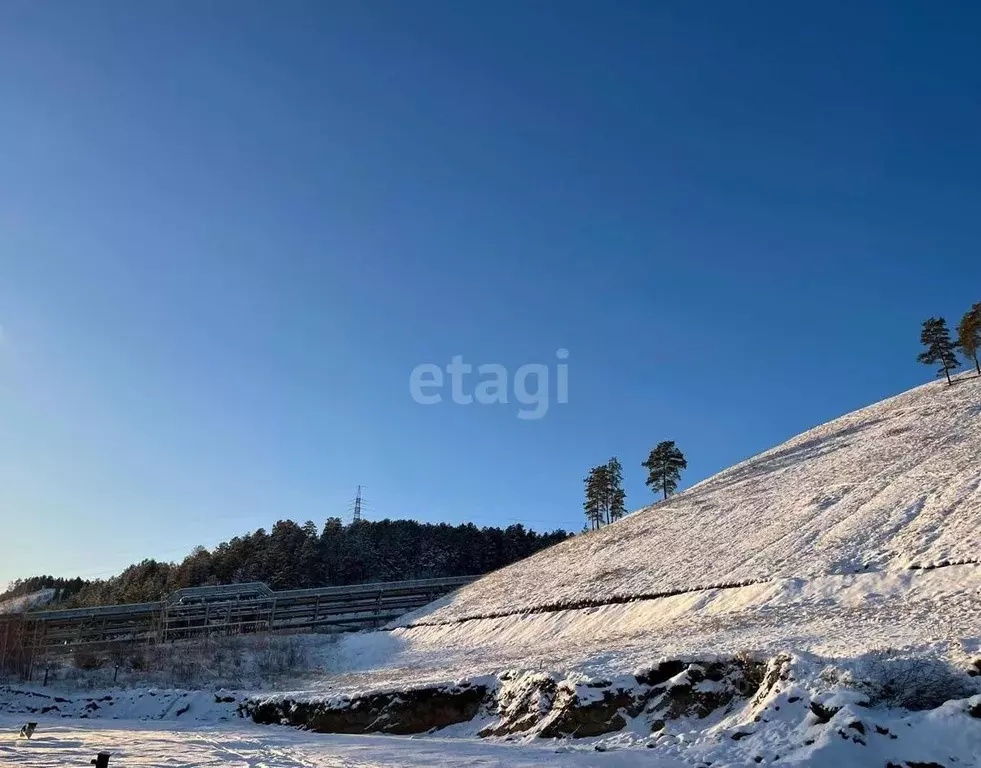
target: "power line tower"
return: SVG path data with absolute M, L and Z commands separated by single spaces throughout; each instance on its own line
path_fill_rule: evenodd
M 362 521 L 362 486 L 357 486 L 357 494 L 354 503 L 353 516 L 352 523 L 356 523 Z

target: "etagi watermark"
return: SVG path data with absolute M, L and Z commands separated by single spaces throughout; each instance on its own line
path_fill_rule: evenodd
M 474 402 L 487 405 L 509 403 L 509 373 L 505 366 L 494 363 L 477 365 L 476 370 L 479 378 L 471 394 L 466 391 L 466 376 L 473 373 L 474 366 L 464 362 L 462 355 L 455 355 L 445 368 L 450 384 L 450 400 L 458 405 L 468 405 Z M 536 420 L 545 416 L 549 408 L 550 390 L 550 369 L 546 364 L 534 363 L 520 366 L 513 374 L 513 398 L 518 403 L 532 408 L 518 408 L 517 417 L 526 420 Z M 432 362 L 415 366 L 410 375 L 409 388 L 413 401 L 425 405 L 434 405 L 443 401 L 444 369 Z M 569 351 L 560 348 L 555 354 L 556 402 L 562 404 L 568 403 L 568 363 Z

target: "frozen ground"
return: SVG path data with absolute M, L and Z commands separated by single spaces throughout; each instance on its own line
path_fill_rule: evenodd
M 766 695 L 701 719 L 687 716 L 654 733 L 644 715 L 630 720 L 621 732 L 585 739 L 537 739 L 532 735 L 478 740 L 474 738 L 485 720 L 450 727 L 434 735 L 415 737 L 318 734 L 285 727 L 261 726 L 235 717 L 230 706 L 202 693 L 132 691 L 117 698 L 121 720 L 110 719 L 109 707 L 100 696 L 101 709 L 88 711 L 79 700 L 85 718 L 50 711 L 43 714 L 0 714 L 0 765 L 24 765 L 38 768 L 86 765 L 99 751 L 109 751 L 113 766 L 293 768 L 349 766 L 368 768 L 375 766 L 648 766 L 652 768 L 741 768 L 759 763 L 837 768 L 882 768 L 887 765 L 971 768 L 981 767 L 981 694 L 953 700 L 926 712 L 870 706 L 865 692 L 831 683 L 825 674 L 813 674 L 823 663 L 810 657 L 790 661 L 795 670 L 791 680 L 769 690 Z M 34 719 L 39 726 L 31 740 L 16 737 L 22 723 Z M 15 706 L 31 698 L 29 691 L 12 696 Z M 828 714 L 823 719 L 814 715 L 815 704 Z M 127 719 L 139 715 L 153 720 Z
M 351 736 L 314 734 L 289 729 L 258 726 L 242 721 L 229 725 L 181 725 L 174 723 L 72 721 L 42 721 L 32 740 L 15 738 L 23 721 L 0 716 L 0 730 L 8 735 L 0 741 L 0 765 L 58 768 L 87 765 L 99 751 L 111 751 L 110 766 L 165 766 L 169 768 L 237 768 L 342 768 L 468 766 L 475 768 L 511 768 L 553 766 L 616 768 L 641 764 L 653 768 L 678 768 L 686 764 L 669 757 L 658 758 L 641 753 L 645 759 L 639 764 L 635 752 L 556 752 L 555 744 L 512 744 L 432 737 L 417 739 L 380 736 Z

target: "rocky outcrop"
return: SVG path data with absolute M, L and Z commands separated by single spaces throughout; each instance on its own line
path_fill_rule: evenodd
M 480 712 L 494 718 L 478 732 L 482 736 L 504 736 L 520 733 L 534 733 L 545 738 L 598 736 L 623 729 L 630 721 L 641 717 L 653 732 L 662 729 L 666 721 L 684 717 L 703 718 L 730 705 L 734 700 L 753 696 L 766 679 L 766 665 L 748 658 L 723 661 L 696 662 L 666 661 L 642 673 L 611 680 L 576 678 L 559 679 L 545 672 L 506 674 L 495 680 L 401 691 L 371 693 L 360 696 L 306 701 L 289 697 L 247 700 L 240 707 L 241 713 L 259 723 L 292 725 L 320 732 L 413 734 L 431 731 L 474 719 Z
M 506 673 L 500 677 L 495 697 L 489 708 L 498 718 L 497 722 L 482 729 L 478 734 L 483 737 L 500 736 L 528 731 L 538 726 L 552 710 L 559 693 L 559 681 L 549 674 L 540 672 L 522 674 Z
M 570 736 L 578 738 L 596 736 L 620 730 L 626 726 L 628 717 L 636 717 L 643 705 L 643 697 L 633 690 L 609 686 L 596 690 L 580 691 L 578 686 L 570 685 L 561 687 L 552 711 L 538 731 L 539 735 L 546 738 Z
M 455 685 L 404 691 L 375 693 L 359 697 L 345 697 L 323 701 L 301 701 L 288 698 L 245 701 L 240 712 L 261 724 L 283 724 L 297 726 L 317 732 L 358 734 L 376 732 L 403 735 L 421 733 L 474 719 L 488 695 L 488 687 L 465 682 Z

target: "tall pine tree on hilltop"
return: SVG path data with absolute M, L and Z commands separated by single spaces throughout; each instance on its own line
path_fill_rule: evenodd
M 587 521 L 586 529 L 594 530 L 621 518 L 626 514 L 625 505 L 625 493 L 622 487 L 622 467 L 617 458 L 613 456 L 607 464 L 593 467 L 584 481 L 585 489 L 585 500 L 583 506 Z
M 951 384 L 950 371 L 959 367 L 960 363 L 955 353 L 955 344 L 951 339 L 945 318 L 931 318 L 923 322 L 921 334 L 921 343 L 928 348 L 917 357 L 919 362 L 930 365 L 941 364 L 937 374 L 938 376 L 945 375 L 949 385 Z
M 964 352 L 965 356 L 974 360 L 978 375 L 981 375 L 981 364 L 978 357 L 981 346 L 981 302 L 977 302 L 962 318 L 958 326 L 958 344 Z
M 681 470 L 687 468 L 687 462 L 683 454 L 676 446 L 674 441 L 662 441 L 651 451 L 649 457 L 642 465 L 650 471 L 646 483 L 655 493 L 662 491 L 664 500 L 675 491 L 680 480 Z
M 605 514 L 604 505 L 605 501 L 604 476 L 605 467 L 593 467 L 584 480 L 585 488 L 585 500 L 583 506 L 587 521 L 587 529 L 596 530 L 602 526 Z
M 607 464 L 608 498 L 609 521 L 612 522 L 620 519 L 626 514 L 625 499 L 625 493 L 622 487 L 622 481 L 623 477 L 622 466 L 616 457 L 612 457 Z

